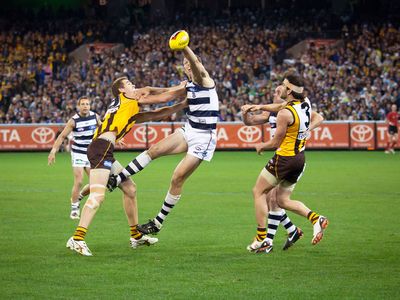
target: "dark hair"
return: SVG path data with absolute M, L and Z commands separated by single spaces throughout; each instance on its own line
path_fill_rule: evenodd
M 81 100 L 82 100 L 86 99 L 90 101 L 90 98 L 87 96 L 82 96 L 77 100 L 77 104 L 80 105 Z
M 122 88 L 123 88 L 123 80 L 127 80 L 128 78 L 125 76 L 117 78 L 113 83 L 111 88 L 113 96 L 116 97 L 118 96 L 120 92 L 119 89 Z
M 298 74 L 292 73 L 285 75 L 285 78 L 292 84 L 300 87 L 304 87 L 304 82 L 301 77 Z M 304 90 L 303 93 L 297 93 L 293 91 L 291 91 L 292 96 L 296 99 L 302 100 L 305 98 L 304 94 Z

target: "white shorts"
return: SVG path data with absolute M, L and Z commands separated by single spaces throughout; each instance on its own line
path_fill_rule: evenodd
M 183 127 L 179 129 L 182 133 L 188 145 L 188 149 L 187 153 L 192 155 L 202 160 L 211 161 L 213 155 L 216 148 L 217 141 L 216 130 L 201 130 L 192 128 L 187 122 Z
M 90 168 L 90 163 L 87 157 L 87 155 L 73 152 L 71 152 L 71 155 L 72 167 L 86 167 Z

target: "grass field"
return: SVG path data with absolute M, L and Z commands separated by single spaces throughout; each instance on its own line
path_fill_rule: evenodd
M 251 189 L 260 170 L 272 153 L 258 156 L 253 152 L 217 152 L 212 163 L 204 163 L 188 181 L 181 200 L 164 224 L 158 245 L 133 250 L 128 247 L 129 230 L 122 207 L 120 191 L 108 194 L 87 235 L 87 241 L 94 257 L 82 257 L 65 248 L 65 243 L 74 230 L 77 223 L 69 219 L 69 195 L 72 182 L 69 154 L 59 154 L 55 166 L 47 167 L 47 153 L 0 153 L 0 299 L 36 298 L 79 299 L 273 299 L 315 299 L 319 298 L 354 299 L 398 299 L 400 282 L 400 235 L 399 231 L 400 199 L 400 155 L 386 155 L 381 152 L 307 152 L 307 169 L 294 194 L 294 198 L 303 200 L 309 207 L 329 217 L 331 223 L 321 244 L 311 247 L 312 228 L 307 220 L 290 214 L 292 220 L 304 230 L 306 236 L 287 252 L 280 250 L 286 237 L 284 230 L 279 229 L 272 254 L 253 255 L 244 250 L 255 234 L 255 224 Z M 163 201 L 173 169 L 182 156 L 172 156 L 159 159 L 134 178 L 138 186 L 139 215 L 142 222 L 155 215 Z M 116 153 L 116 157 L 123 163 L 127 163 L 136 153 Z

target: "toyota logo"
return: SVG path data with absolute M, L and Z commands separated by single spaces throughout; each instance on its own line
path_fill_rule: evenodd
M 53 141 L 55 137 L 55 133 L 54 132 L 51 128 L 45 127 L 38 127 L 33 130 L 31 136 L 33 141 L 39 144 L 46 144 Z
M 374 133 L 371 127 L 366 125 L 357 125 L 351 128 L 351 137 L 354 141 L 362 143 L 362 142 L 366 142 L 372 139 L 374 134 Z
M 261 133 L 262 135 L 260 128 L 253 126 L 243 126 L 238 130 L 237 135 L 242 142 L 246 142 L 248 143 L 255 142 L 259 139 L 261 138 Z
M 139 126 L 133 131 L 133 135 L 136 140 L 143 143 L 146 143 L 146 126 Z M 147 132 L 148 142 L 150 143 L 154 141 L 157 137 L 157 131 L 152 127 L 147 127 Z

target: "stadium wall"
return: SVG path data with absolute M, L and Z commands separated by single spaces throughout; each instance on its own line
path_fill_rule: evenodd
M 365 149 L 372 150 L 385 148 L 387 140 L 387 127 L 384 122 L 364 121 L 347 122 L 339 121 L 326 121 L 321 126 L 310 133 L 310 137 L 307 143 L 307 148 L 316 149 Z M 50 150 L 56 138 L 66 124 L 0 124 L 0 151 L 21 151 Z M 217 132 L 218 138 L 217 149 L 253 149 L 255 144 L 260 142 L 269 140 L 271 137 L 269 125 L 246 126 L 239 122 L 225 122 L 218 124 Z M 140 150 L 145 149 L 172 133 L 175 129 L 180 127 L 183 123 L 168 123 L 151 123 L 136 125 L 125 138 L 126 150 Z

